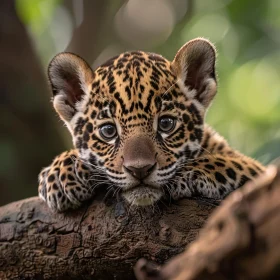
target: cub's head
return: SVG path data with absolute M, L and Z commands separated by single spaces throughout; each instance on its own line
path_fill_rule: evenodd
M 98 171 L 106 183 L 121 191 L 123 197 L 131 203 L 137 205 L 148 205 L 158 200 L 170 186 L 176 184 L 176 178 L 181 175 L 180 170 L 184 164 L 197 155 L 203 135 L 204 115 L 216 92 L 215 65 L 215 50 L 212 44 L 204 39 L 195 39 L 185 44 L 178 52 L 171 63 L 160 55 L 138 51 L 124 53 L 111 59 L 93 71 L 83 59 L 71 53 L 62 53 L 57 55 L 49 65 L 49 77 L 54 97 L 53 102 L 54 107 L 69 129 L 72 135 L 74 145 L 79 151 L 80 158 Z M 92 186 L 96 185 L 93 177 Z

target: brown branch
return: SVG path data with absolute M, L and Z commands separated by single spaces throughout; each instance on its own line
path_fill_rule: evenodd
M 280 174 L 275 167 L 271 167 L 264 175 L 255 182 L 248 183 L 245 187 L 234 192 L 212 215 L 196 241 L 189 245 L 184 253 L 176 257 L 161 268 L 143 260 L 139 261 L 136 266 L 135 271 L 139 280 L 183 280 L 240 279 L 280 279 Z
M 52 214 L 45 204 L 35 197 L 10 204 L 0 208 L 0 279 L 82 279 L 92 278 L 105 280 L 110 279 L 134 279 L 132 268 L 141 256 L 157 262 L 162 263 L 179 253 L 192 241 L 197 237 L 197 233 L 213 208 L 210 204 L 186 199 L 170 205 L 161 204 L 154 208 L 142 209 L 129 209 L 124 203 L 108 199 L 104 201 L 104 194 L 100 194 L 92 202 L 80 209 L 66 214 Z
M 132 268 L 139 258 L 143 257 L 156 263 L 163 264 L 176 255 L 183 253 L 161 267 L 141 259 L 134 268 L 138 280 L 237 279 L 279 279 L 280 247 L 280 171 L 271 166 L 266 173 L 255 182 L 248 183 L 244 188 L 236 191 L 226 199 L 210 218 L 197 239 L 198 232 L 214 206 L 205 202 L 185 199 L 169 205 L 159 205 L 154 208 L 134 209 L 115 199 L 104 199 L 104 194 L 100 193 L 97 197 L 82 208 L 65 214 L 52 214 L 46 205 L 37 198 L 32 198 L 10 204 L 0 208 L 0 279 L 91 279 L 134 279 Z M 186 252 L 181 253 L 187 244 Z
M 92 64 L 100 52 L 103 48 L 102 31 L 102 27 L 104 19 L 110 6 L 110 1 L 106 0 L 99 1 L 95 1 L 83 0 L 83 20 L 80 26 L 75 29 L 71 40 L 66 49 L 66 51 L 75 53 L 79 55 L 85 59 L 88 63 Z M 69 0 L 66 0 L 65 3 L 70 10 Z

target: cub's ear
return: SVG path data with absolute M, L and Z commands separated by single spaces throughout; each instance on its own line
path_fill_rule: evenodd
M 60 53 L 53 58 L 49 65 L 48 72 L 49 79 L 54 97 L 53 101 L 53 105 L 55 109 L 63 120 L 68 124 L 76 112 L 80 111 L 83 109 L 81 105 L 83 100 L 86 100 L 89 95 L 94 75 L 92 70 L 90 67 L 83 59 L 76 55 L 71 53 Z
M 172 63 L 172 68 L 176 75 L 179 80 L 178 82 L 181 88 L 190 99 L 196 99 L 206 108 L 209 106 L 212 100 L 216 93 L 217 87 L 215 72 L 216 51 L 214 47 L 207 39 L 197 38 L 186 43 L 177 53 Z

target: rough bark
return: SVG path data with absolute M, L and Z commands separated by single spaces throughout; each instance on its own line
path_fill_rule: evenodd
M 204 201 L 184 199 L 175 203 L 147 209 L 134 209 L 115 199 L 103 199 L 104 194 L 100 193 L 97 197 L 82 208 L 65 214 L 52 214 L 45 204 L 36 198 L 16 202 L 0 208 L 0 279 L 135 279 L 132 268 L 136 262 L 135 271 L 138 280 L 191 280 L 215 279 L 219 280 L 230 279 L 280 279 L 280 170 L 272 166 L 266 173 L 255 182 L 248 183 L 245 187 L 233 193 L 215 210 L 198 237 L 198 232 L 213 209 L 214 204 Z M 160 267 L 144 260 L 136 261 L 142 257 L 164 266 Z M 186 252 L 182 252 L 187 244 Z
M 139 258 L 143 257 L 161 263 L 182 252 L 186 245 L 196 238 L 199 230 L 213 208 L 213 204 L 203 201 L 188 200 L 186 199 L 170 204 L 166 202 L 153 208 L 143 209 L 134 209 L 121 202 L 116 202 L 116 198 L 103 200 L 104 194 L 99 194 L 94 200 L 80 209 L 64 214 L 57 214 L 51 213 L 47 206 L 36 197 L 9 204 L 0 209 L 0 279 L 100 279 L 104 280 L 111 279 L 135 279 L 133 272 L 133 267 Z
M 190 280 L 198 280 L 252 279 L 280 279 L 280 169 L 271 166 L 264 176 L 260 178 L 254 183 L 249 183 L 243 188 L 234 192 L 225 200 L 221 206 L 217 208 L 207 222 L 196 241 L 189 245 L 184 253 L 174 258 L 161 268 L 144 260 L 140 260 L 137 264 L 135 270 L 138 280 Z

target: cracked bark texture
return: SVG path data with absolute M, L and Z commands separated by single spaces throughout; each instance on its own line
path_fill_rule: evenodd
M 36 197 L 12 203 L 0 208 L 0 279 L 100 279 L 104 280 L 111 279 L 134 279 L 133 267 L 140 257 L 144 257 L 155 262 L 162 263 L 183 251 L 186 245 L 196 238 L 199 230 L 202 226 L 214 207 L 211 203 L 186 199 L 167 205 L 160 204 L 154 208 L 140 209 L 128 208 L 124 203 L 109 199 L 104 200 L 104 194 L 99 194 L 94 200 L 83 207 L 74 211 L 63 214 L 54 214 L 48 209 L 47 205 Z
M 213 204 L 203 201 L 184 199 L 166 206 L 162 204 L 153 208 L 139 209 L 130 208 L 115 199 L 104 199 L 104 194 L 100 193 L 92 202 L 77 210 L 63 214 L 54 214 L 36 197 L 10 204 L 0 208 L 0 279 L 135 279 L 133 267 L 138 280 L 191 280 L 259 279 L 280 279 L 280 170 L 271 166 L 263 176 L 231 194 L 213 213 L 198 236 L 198 232 L 213 209 Z M 142 257 L 154 262 L 152 263 L 142 259 L 137 262 Z
M 264 175 L 254 182 L 247 183 L 244 187 L 232 193 L 214 212 L 209 219 L 199 235 L 199 238 L 187 247 L 185 252 L 169 261 L 166 265 L 160 267 L 143 259 L 139 260 L 135 268 L 135 272 L 138 280 L 214 280 L 239 279 L 237 280 L 250 279 L 280 279 L 280 170 L 273 166 L 270 166 Z

